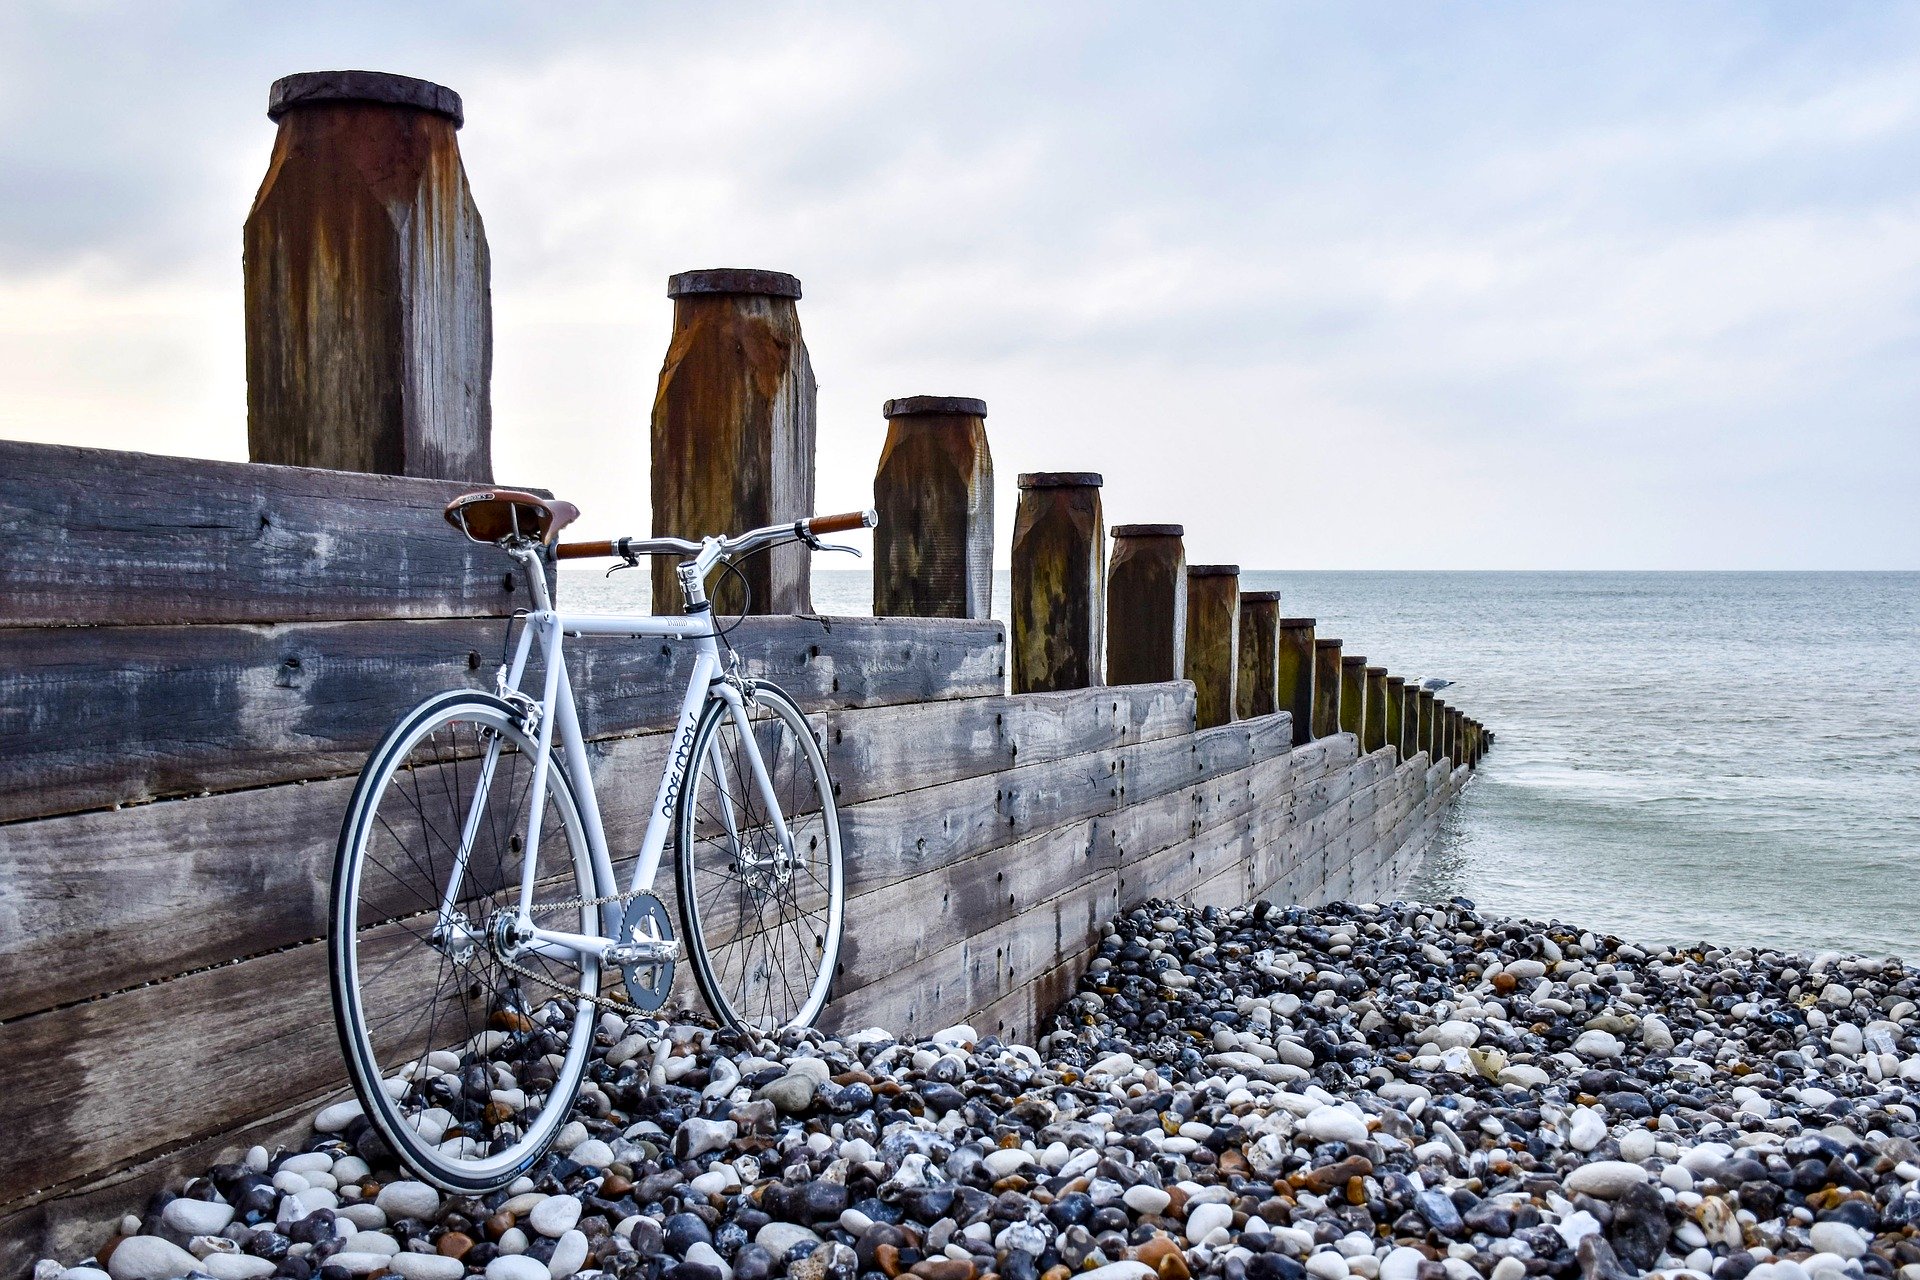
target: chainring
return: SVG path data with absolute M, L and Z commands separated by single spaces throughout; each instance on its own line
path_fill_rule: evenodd
M 641 1011 L 656 1012 L 666 1003 L 674 980 L 675 964 L 670 958 L 659 961 L 622 965 L 620 970 L 628 1000 Z M 622 919 L 618 941 L 623 944 L 670 940 L 674 937 L 669 914 L 660 899 L 651 893 L 641 893 L 628 903 Z

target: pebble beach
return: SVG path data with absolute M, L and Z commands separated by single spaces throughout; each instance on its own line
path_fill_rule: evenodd
M 253 1151 L 159 1195 L 89 1257 L 42 1260 L 35 1280 L 350 1280 L 354 1277 L 513 1280 L 989 1280 L 1521 1280 L 1529 1276 L 1615 1280 L 1647 1274 L 1741 1280 L 1920 1280 L 1920 1027 L 1913 976 L 1896 960 L 1709 946 L 1640 946 L 1573 926 L 1488 916 L 1454 903 L 1204 909 L 1150 902 L 1111 922 L 1086 975 L 1033 1047 L 996 1042 L 960 1025 L 908 1044 L 879 1029 L 760 1042 L 698 1024 L 603 1016 L 588 1084 L 554 1150 L 527 1177 L 488 1197 L 447 1195 L 403 1173 L 351 1101 L 322 1110 L 299 1150 Z M 537 1033 L 473 1044 L 447 1075 L 507 1111 L 544 1053 Z

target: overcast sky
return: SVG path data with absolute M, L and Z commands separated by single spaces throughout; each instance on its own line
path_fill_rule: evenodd
M 1102 470 L 1108 522 L 1184 521 L 1190 558 L 1266 568 L 1916 568 L 1920 556 L 1920 4 L 1420 4 L 468 5 L 9 3 L 0 8 L 0 435 L 212 457 L 246 456 L 239 230 L 271 149 L 266 87 L 288 72 L 357 66 L 433 78 L 464 95 L 463 154 L 494 258 L 496 474 L 574 498 L 589 534 L 646 531 L 647 416 L 671 318 L 665 277 L 684 268 L 744 265 L 793 271 L 821 395 L 820 508 L 866 503 L 889 395 L 973 394 L 989 401 L 1004 559 L 1020 470 Z

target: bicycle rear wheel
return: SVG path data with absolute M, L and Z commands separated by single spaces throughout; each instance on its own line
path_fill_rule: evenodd
M 684 940 L 697 985 L 714 1013 L 727 1024 L 771 1034 L 788 1027 L 812 1025 L 827 1002 L 840 944 L 844 893 L 840 832 L 832 787 L 818 742 L 796 702 L 775 686 L 758 682 L 745 702 L 746 731 L 725 702 L 715 697 L 704 708 L 693 742 L 689 772 L 676 818 L 676 871 Z M 751 766 L 749 740 L 756 745 L 792 840 L 791 858 L 783 850 Z
M 546 927 L 593 935 L 600 932 L 593 907 L 554 906 L 594 896 L 592 859 L 571 786 L 557 758 L 548 770 L 536 849 L 524 848 L 537 746 L 522 730 L 515 710 L 497 697 L 462 691 L 430 699 L 402 719 L 368 760 L 343 823 L 334 871 L 328 944 L 335 1019 L 345 1058 L 364 1112 L 382 1138 L 414 1173 L 450 1191 L 482 1192 L 504 1185 L 533 1165 L 563 1125 L 584 1072 L 594 1028 L 599 961 L 570 954 L 545 955 L 496 943 L 496 925 L 518 911 L 523 860 L 534 860 L 536 921 Z

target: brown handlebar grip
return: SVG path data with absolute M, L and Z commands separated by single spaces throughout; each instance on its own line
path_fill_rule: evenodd
M 850 531 L 865 528 L 877 523 L 868 510 L 842 514 L 815 517 L 808 521 L 808 531 L 814 535 Z
M 555 547 L 555 559 L 572 559 L 610 557 L 617 554 L 613 542 L 609 540 L 588 542 L 562 543 Z

